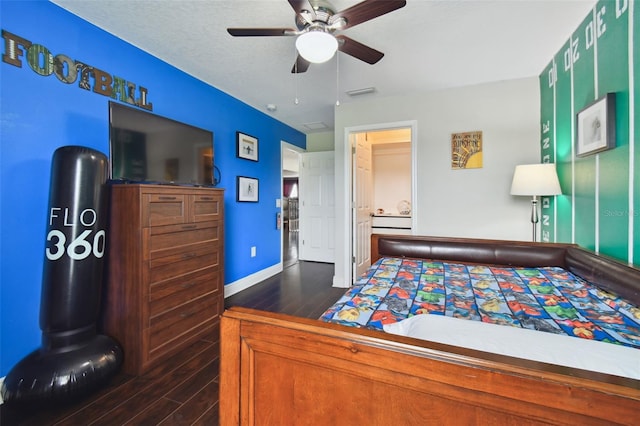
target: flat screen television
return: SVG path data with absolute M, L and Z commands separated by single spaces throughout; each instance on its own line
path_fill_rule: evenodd
M 111 180 L 120 182 L 208 186 L 214 186 L 214 165 L 213 132 L 157 115 L 118 103 L 109 101 L 110 174 Z

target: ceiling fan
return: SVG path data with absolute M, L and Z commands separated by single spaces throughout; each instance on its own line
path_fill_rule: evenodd
M 370 64 L 375 64 L 385 55 L 381 52 L 356 41 L 342 34 L 334 35 L 337 31 L 341 31 L 406 6 L 406 0 L 365 0 L 342 11 L 336 12 L 334 7 L 325 0 L 287 0 L 296 13 L 296 28 L 227 28 L 229 35 L 240 37 L 267 36 L 297 36 L 296 45 L 298 53 L 296 61 L 291 72 L 296 73 L 306 72 L 311 63 L 320 63 L 329 60 L 337 50 Z

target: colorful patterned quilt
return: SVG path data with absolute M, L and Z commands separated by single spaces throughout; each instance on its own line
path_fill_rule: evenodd
M 559 267 L 522 268 L 469 265 L 436 261 L 396 258 L 382 258 L 372 265 L 344 295 L 321 316 L 321 320 L 352 326 L 382 330 L 383 324 L 396 322 L 417 314 L 434 314 L 530 329 L 620 344 L 640 349 L 640 308 L 610 293 L 604 292 L 588 282 Z

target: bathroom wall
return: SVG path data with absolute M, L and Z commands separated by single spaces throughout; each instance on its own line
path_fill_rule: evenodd
M 374 198 L 373 205 L 376 211 L 383 208 L 385 214 L 399 214 L 398 209 L 398 203 L 402 200 L 411 201 L 411 147 L 410 142 L 403 142 L 401 143 L 393 143 L 375 144 L 372 146 L 373 156 L 373 176 Z

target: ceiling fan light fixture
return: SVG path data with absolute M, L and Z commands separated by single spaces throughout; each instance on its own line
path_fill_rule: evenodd
M 309 62 L 314 63 L 322 63 L 327 61 L 333 57 L 338 48 L 338 41 L 333 35 L 325 31 L 317 30 L 315 31 L 309 31 L 298 36 L 296 43 L 296 47 L 300 55 Z

